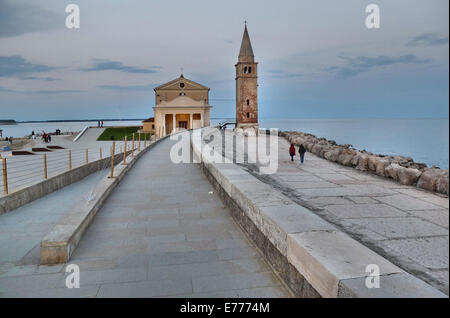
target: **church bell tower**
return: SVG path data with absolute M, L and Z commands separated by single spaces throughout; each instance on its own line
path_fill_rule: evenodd
M 246 24 L 245 26 L 243 37 L 237 64 L 235 65 L 236 71 L 236 128 L 258 128 L 258 103 L 257 90 L 258 86 L 257 79 L 257 69 L 258 63 L 255 62 L 254 56 L 250 39 Z

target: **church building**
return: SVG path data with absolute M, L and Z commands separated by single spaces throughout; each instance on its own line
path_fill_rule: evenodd
M 209 88 L 186 78 L 181 73 L 181 76 L 165 84 L 159 86 L 154 89 L 155 93 L 155 98 L 154 117 L 143 121 L 143 131 L 153 132 L 158 138 L 183 129 L 192 129 L 210 126 L 210 111 L 211 107 L 209 104 Z

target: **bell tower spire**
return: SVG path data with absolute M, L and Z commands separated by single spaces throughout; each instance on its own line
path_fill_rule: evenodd
M 257 79 L 257 68 L 258 64 L 255 60 L 250 38 L 247 27 L 247 22 L 245 22 L 245 26 L 237 63 L 235 66 L 236 70 L 236 128 L 247 128 L 249 127 L 258 128 L 258 105 L 257 90 L 258 86 Z

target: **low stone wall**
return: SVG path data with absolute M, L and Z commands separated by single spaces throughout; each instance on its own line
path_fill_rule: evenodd
M 449 195 L 449 171 L 435 167 L 428 168 L 426 164 L 414 162 L 412 158 L 400 156 L 388 156 L 378 155 L 362 150 L 353 149 L 351 144 L 339 145 L 334 141 L 323 138 L 319 138 L 311 134 L 299 132 L 289 132 L 280 132 L 279 135 L 285 138 L 291 143 L 297 146 L 301 144 L 310 152 L 318 156 L 345 166 L 353 167 L 361 171 L 367 171 L 383 177 L 390 178 L 404 185 L 413 185 L 426 190 L 443 194 Z
M 204 150 L 200 141 L 193 137 L 191 143 L 195 158 L 199 159 L 203 170 L 224 201 L 231 209 L 233 217 L 258 247 L 274 270 L 297 297 L 447 297 L 446 295 L 398 267 L 341 231 L 311 211 L 297 204 L 268 185 L 260 181 L 233 163 L 216 163 L 211 161 L 211 149 Z M 365 284 L 367 275 L 366 268 L 368 264 L 377 264 L 380 269 L 380 288 L 367 288 Z M 208 130 L 204 129 L 206 135 Z
M 45 236 L 41 242 L 41 264 L 60 264 L 67 263 L 76 248 L 84 233 L 93 220 L 96 214 L 114 189 L 142 155 L 152 148 L 162 140 L 166 138 L 166 136 L 148 146 L 139 152 L 135 150 L 135 157 L 129 160 L 126 165 L 117 165 L 114 170 L 114 178 L 107 177 L 97 184 L 92 193 L 92 200 L 85 202 L 81 202 L 56 224 L 54 228 Z
M 13 210 L 53 192 L 80 180 L 89 175 L 96 172 L 110 167 L 111 163 L 111 157 L 97 160 L 62 173 L 30 186 L 14 191 L 7 195 L 0 197 L 0 215 Z M 120 160 L 116 160 L 115 164 L 116 166 Z M 120 154 L 116 155 L 121 159 Z M 131 153 L 131 149 L 128 153 Z

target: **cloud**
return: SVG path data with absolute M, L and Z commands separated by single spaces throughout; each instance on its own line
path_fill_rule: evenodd
M 266 71 L 271 74 L 270 77 L 276 79 L 287 79 L 292 78 L 305 76 L 303 74 L 299 73 L 292 73 L 281 70 L 275 69 L 270 70 Z
M 14 90 L 5 88 L 0 86 L 0 93 L 5 92 L 9 93 L 26 94 L 33 94 L 50 95 L 61 94 L 74 93 L 78 93 L 82 91 L 78 90 Z
M 31 3 L 17 3 L 17 1 L 0 0 L 0 37 L 13 37 L 32 32 L 38 32 L 57 28 L 58 27 L 64 27 L 64 20 L 61 20 L 61 17 L 54 13 Z
M 155 86 L 154 84 L 151 84 L 147 85 L 132 85 L 128 86 L 114 85 L 99 85 L 96 87 L 103 89 L 111 90 L 124 91 L 151 91 Z
M 3 92 L 14 92 L 16 91 L 12 90 L 5 88 L 1 86 L 0 87 L 0 93 Z
M 406 46 L 433 46 L 444 45 L 449 43 L 449 37 L 441 37 L 436 33 L 426 33 L 415 37 L 411 40 L 404 45 Z
M 31 80 L 48 81 L 55 81 L 60 80 L 60 79 L 52 77 L 40 77 L 32 76 L 28 76 L 26 77 L 22 77 L 19 79 L 24 80 Z
M 31 91 L 20 91 L 20 93 L 33 94 L 59 94 L 74 93 L 78 93 L 82 91 L 78 90 L 33 90 Z M 18 92 L 17 90 L 16 92 Z
M 78 71 L 88 72 L 97 71 L 106 71 L 111 70 L 125 72 L 129 73 L 146 74 L 157 73 L 156 69 L 162 68 L 157 66 L 152 66 L 148 68 L 139 68 L 137 67 L 124 65 L 123 63 L 115 61 L 101 60 L 96 59 L 93 67 L 87 68 L 82 68 Z
M 46 65 L 40 64 L 34 64 L 29 62 L 22 57 L 18 55 L 12 56 L 0 56 L 0 77 L 16 77 L 21 78 L 28 74 L 46 72 L 52 70 L 56 68 Z
M 331 66 L 326 68 L 325 70 L 331 73 L 335 73 L 339 78 L 347 78 L 355 76 L 360 73 L 369 71 L 375 68 L 385 66 L 389 66 L 397 64 L 420 64 L 427 63 L 431 61 L 430 59 L 423 59 L 417 58 L 417 56 L 413 54 L 408 54 L 410 55 L 405 55 L 396 57 L 388 56 L 368 57 L 364 56 L 360 56 L 353 58 L 352 57 L 338 56 L 338 57 L 346 62 L 346 66 Z

